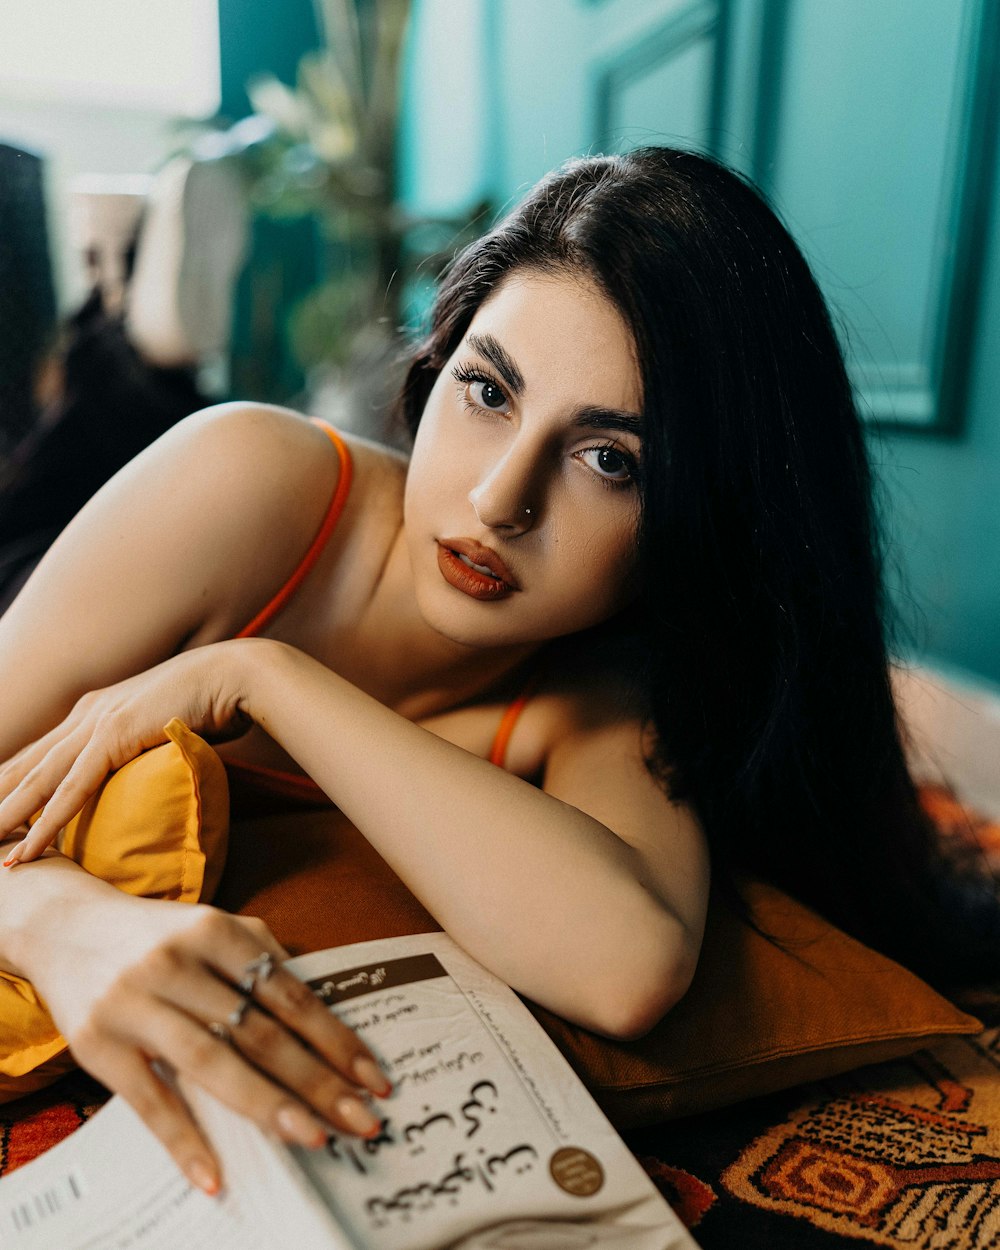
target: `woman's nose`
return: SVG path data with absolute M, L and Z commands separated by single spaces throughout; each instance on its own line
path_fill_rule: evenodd
M 480 523 L 486 528 L 504 531 L 509 534 L 521 533 L 531 528 L 537 521 L 541 500 L 533 497 L 539 493 L 540 487 L 528 465 L 512 452 L 486 470 L 481 480 L 468 494 L 468 498 Z

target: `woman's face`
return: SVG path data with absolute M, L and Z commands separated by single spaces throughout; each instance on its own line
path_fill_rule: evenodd
M 466 334 L 433 386 L 417 433 L 405 493 L 405 529 L 418 604 L 426 622 L 452 640 L 475 646 L 517 645 L 573 633 L 606 620 L 630 600 L 635 570 L 639 501 L 637 470 L 641 455 L 641 380 L 632 336 L 619 311 L 586 276 L 525 270 L 512 273 L 475 314 Z

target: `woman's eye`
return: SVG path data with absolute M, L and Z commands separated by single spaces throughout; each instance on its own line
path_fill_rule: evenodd
M 484 379 L 482 380 L 473 380 L 469 385 L 469 392 L 471 400 L 480 407 L 493 411 L 502 411 L 507 405 L 507 399 L 503 390 L 494 381 Z
M 475 367 L 460 365 L 452 369 L 452 375 L 458 385 L 458 396 L 465 406 L 471 409 L 505 414 L 511 410 L 506 393 L 501 385 L 491 377 Z
M 618 483 L 628 482 L 634 477 L 635 465 L 632 457 L 612 446 L 591 447 L 581 453 L 584 462 L 606 480 Z

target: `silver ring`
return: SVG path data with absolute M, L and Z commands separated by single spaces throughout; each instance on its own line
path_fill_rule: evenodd
M 266 982 L 275 970 L 274 958 L 270 952 L 264 951 L 245 966 L 238 988 L 248 997 L 253 994 L 257 981 Z
M 253 1002 L 249 994 L 242 995 L 237 1004 L 227 1017 L 226 1023 L 230 1029 L 235 1029 L 239 1027 Z
M 232 1045 L 232 1038 L 230 1030 L 227 1025 L 220 1022 L 212 1021 L 207 1026 L 208 1032 L 219 1041 L 225 1044 Z

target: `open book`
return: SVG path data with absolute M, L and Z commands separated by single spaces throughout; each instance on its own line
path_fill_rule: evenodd
M 395 1086 L 389 1098 L 372 1103 L 382 1120 L 382 1133 L 368 1140 L 335 1134 L 316 1152 L 283 1145 L 197 1088 L 184 1090 L 220 1155 L 226 1187 L 214 1200 L 191 1186 L 122 1098 L 114 1098 L 70 1138 L 0 1182 L 0 1246 L 26 1250 L 419 1250 L 579 1250 L 583 1247 L 618 1247 L 622 1250 L 690 1250 L 695 1244 L 551 1042 L 514 994 L 441 933 L 344 946 L 292 960 L 287 966 L 310 985 L 366 1042 L 383 1063 Z

